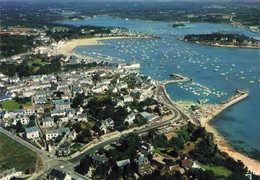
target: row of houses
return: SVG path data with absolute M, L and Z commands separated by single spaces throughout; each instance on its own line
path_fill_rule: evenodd
M 113 129 L 114 127 L 114 120 L 111 118 L 109 118 L 102 122 L 98 121 L 97 121 L 92 129 L 96 132 L 100 134 L 105 134 L 107 133 L 107 129 Z M 141 113 L 137 113 L 147 120 L 147 122 L 152 122 L 158 120 L 160 117 L 150 113 L 146 112 L 139 112 Z M 131 112 L 126 118 L 124 121 L 124 122 L 126 125 L 130 125 L 133 124 L 136 117 L 136 114 L 133 112 Z

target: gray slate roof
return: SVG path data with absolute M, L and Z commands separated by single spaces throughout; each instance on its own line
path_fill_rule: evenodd
M 121 167 L 126 165 L 130 163 L 130 160 L 128 159 L 124 159 L 126 160 L 117 161 L 116 163 L 118 167 Z
M 38 128 L 35 126 L 28 128 L 25 129 L 26 133 L 34 132 L 38 131 Z
M 92 157 L 93 160 L 104 163 L 105 162 L 108 160 L 104 157 L 96 154 L 95 153 Z

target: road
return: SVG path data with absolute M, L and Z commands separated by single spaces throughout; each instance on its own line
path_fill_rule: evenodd
M 158 101 L 163 104 L 171 110 L 174 115 L 173 120 L 181 120 L 179 119 L 187 120 L 189 119 L 185 114 L 178 109 L 171 99 L 166 91 L 165 86 L 164 84 L 158 84 L 156 85 L 157 89 L 156 87 L 155 97 L 157 100 Z
M 44 143 L 44 147 L 47 151 L 47 142 L 45 138 L 44 139 L 44 134 L 40 126 L 39 120 L 38 119 L 38 115 L 36 115 L 35 118 L 35 124 L 39 130 L 40 134 L 40 137 L 42 141 Z

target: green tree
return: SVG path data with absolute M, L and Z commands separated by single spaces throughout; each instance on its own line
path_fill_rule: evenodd
M 182 137 L 172 137 L 170 141 L 169 142 L 169 146 L 170 146 L 178 150 L 180 150 L 184 149 L 184 145 L 185 141 Z
M 153 146 L 156 148 L 160 147 L 158 148 L 164 148 L 168 147 L 168 143 L 167 138 L 165 135 L 161 134 L 156 134 L 154 139 L 152 141 Z
M 64 136 L 60 134 L 60 135 L 57 136 L 55 140 L 55 143 L 59 143 L 62 139 L 63 137 Z
M 85 156 L 84 158 L 80 160 L 80 164 L 79 165 L 75 167 L 75 171 L 83 175 L 87 174 L 89 170 L 89 168 L 92 162 L 91 158 L 89 156 Z
M 82 135 L 86 137 L 92 137 L 92 136 L 91 132 L 89 128 L 85 128 L 82 132 Z
M 85 136 L 82 134 L 78 134 L 76 138 L 76 141 L 79 142 L 83 143 L 85 139 Z
M 143 117 L 141 115 L 137 115 L 135 119 L 134 118 L 134 123 L 135 123 L 140 126 L 145 125 L 143 124 L 147 124 L 147 120 Z
M 248 177 L 245 176 L 245 173 L 241 172 L 234 172 L 230 175 L 229 175 L 227 179 L 230 180 L 248 180 Z
M 16 125 L 16 131 L 17 133 L 22 132 L 26 131 L 25 130 L 21 122 L 22 121 L 18 121 Z
M 94 75 L 92 80 L 95 82 L 97 82 L 101 81 L 101 78 L 99 74 L 95 74 L 97 75 Z
M 76 108 L 80 105 L 83 105 L 83 102 L 86 97 L 84 93 L 80 93 L 82 94 L 77 94 L 75 98 L 73 100 L 71 106 L 72 108 Z
M 195 125 L 189 121 L 187 127 L 187 131 L 192 134 L 193 133 L 195 129 Z
M 181 137 L 186 141 L 190 140 L 189 139 L 190 133 L 188 131 L 181 129 L 183 130 L 179 130 L 178 132 L 178 136 Z
M 78 134 L 82 129 L 81 124 L 78 122 L 76 124 L 75 122 L 72 126 L 72 127 Z

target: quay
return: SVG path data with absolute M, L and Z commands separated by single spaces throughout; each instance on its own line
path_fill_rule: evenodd
M 228 100 L 221 102 L 221 104 L 213 105 L 202 105 L 201 108 L 200 108 L 194 112 L 194 116 L 198 119 L 201 125 L 201 126 L 205 126 L 206 124 L 207 123 L 220 113 L 231 106 L 248 97 L 250 93 L 248 91 L 240 90 L 235 90 L 235 95 L 229 98 Z
M 168 84 L 177 83 L 192 81 L 194 79 L 186 77 L 179 74 L 170 74 L 171 77 L 176 78 L 174 79 L 159 81 L 154 81 L 156 85 L 157 84 L 158 86 L 158 84 L 164 86 Z

